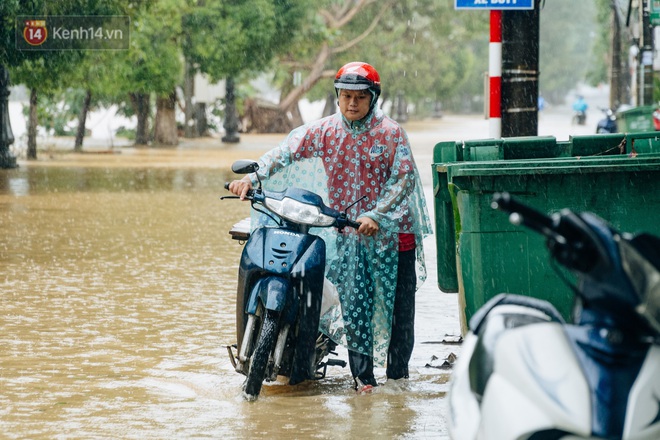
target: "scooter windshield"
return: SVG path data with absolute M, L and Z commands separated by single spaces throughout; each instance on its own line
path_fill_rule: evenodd
M 283 218 L 300 224 L 304 224 L 312 226 L 330 226 L 334 224 L 336 218 L 323 214 L 318 206 L 310 205 L 288 197 L 285 197 L 281 200 L 267 197 L 264 203 L 267 208 L 276 213 Z

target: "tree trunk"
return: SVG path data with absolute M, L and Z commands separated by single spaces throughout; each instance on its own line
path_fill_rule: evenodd
M 612 14 L 611 23 L 612 29 L 611 44 L 610 67 L 610 92 L 609 107 L 615 111 L 619 106 L 621 102 L 621 78 L 620 74 L 621 68 L 621 34 L 616 2 L 612 1 L 610 5 Z
M 326 117 L 336 113 L 337 105 L 337 99 L 338 101 L 336 94 L 333 92 L 329 92 L 326 97 L 326 101 L 322 115 L 322 117 Z
M 150 98 L 149 94 L 143 93 L 130 93 L 129 96 L 135 113 L 137 118 L 137 122 L 135 140 L 135 145 L 147 145 L 149 141 L 149 116 Z
M 154 143 L 157 145 L 162 145 L 166 146 L 178 144 L 178 138 L 175 114 L 176 98 L 175 91 L 172 91 L 168 96 L 162 97 L 158 97 L 156 103 L 156 114 L 154 132 Z
M 223 125 L 226 134 L 220 139 L 226 143 L 237 143 L 241 141 L 238 132 L 239 116 L 236 108 L 235 95 L 235 82 L 232 76 L 226 78 L 225 85 L 226 92 L 225 99 L 225 119 Z
M 83 148 L 83 140 L 85 135 L 86 127 L 86 121 L 87 115 L 90 107 L 92 92 L 91 94 L 91 90 L 87 90 L 85 96 L 79 118 L 77 131 L 74 146 L 74 151 L 81 152 Z
M 304 94 L 314 86 L 324 75 L 328 75 L 330 73 L 324 71 L 324 67 L 331 53 L 327 44 L 323 44 L 319 52 L 311 69 L 302 84 L 284 92 L 281 97 L 279 107 L 284 112 L 290 111 L 293 106 L 297 104 Z
M 184 127 L 184 138 L 192 138 L 196 137 L 196 131 L 194 125 L 195 124 L 194 115 L 193 99 L 194 91 L 194 71 L 190 62 L 186 61 L 184 66 L 185 70 L 183 91 L 184 95 L 185 108 L 184 109 L 185 118 Z
M 296 89 L 294 82 L 294 72 L 290 72 L 289 80 L 284 84 L 281 91 L 279 108 L 281 109 L 280 121 L 286 133 L 290 130 L 303 124 L 303 119 L 299 107 L 299 98 L 287 105 L 287 108 L 283 107 L 281 103 L 285 101 L 291 94 L 292 90 Z
M 194 106 L 194 116 L 196 132 L 196 137 L 204 137 L 209 135 L 208 130 L 208 123 L 206 115 L 206 103 L 202 102 L 197 102 Z
M 30 105 L 29 109 L 28 130 L 27 155 L 27 159 L 32 160 L 37 160 L 37 141 L 36 143 L 37 131 L 38 120 L 37 113 L 37 90 L 33 88 L 30 91 Z
M 392 111 L 393 115 L 393 119 L 400 123 L 404 123 L 408 121 L 407 105 L 407 101 L 402 91 L 398 91 L 395 98 L 393 101 L 393 109 Z
M 10 81 L 9 71 L 4 65 L 0 64 L 0 169 L 9 169 L 17 167 L 16 160 L 9 147 L 15 140 L 11 126 L 11 122 L 9 117 L 8 98 L 11 92 L 9 91 Z

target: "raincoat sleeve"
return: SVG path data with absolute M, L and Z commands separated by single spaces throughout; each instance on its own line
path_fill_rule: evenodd
M 259 160 L 259 169 L 257 173 L 261 179 L 266 179 L 275 173 L 283 169 L 289 165 L 295 160 L 301 157 L 301 151 L 304 152 L 306 150 L 300 148 L 307 130 L 306 126 L 302 126 L 297 129 L 293 130 L 281 144 L 263 155 Z M 256 183 L 256 175 L 251 176 L 253 183 Z
M 382 226 L 393 226 L 400 232 L 419 233 L 425 235 L 431 233 L 422 192 L 421 182 L 407 136 L 402 129 L 400 135 L 395 137 L 398 141 L 395 146 L 390 175 L 377 201 L 375 209 L 363 214 L 373 219 Z

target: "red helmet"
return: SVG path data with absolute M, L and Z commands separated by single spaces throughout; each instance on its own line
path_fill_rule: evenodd
M 351 62 L 339 68 L 334 81 L 334 85 L 336 89 L 360 90 L 369 90 L 373 92 L 375 98 L 372 102 L 376 100 L 380 94 L 381 90 L 380 85 L 380 78 L 378 73 L 374 67 L 364 62 Z

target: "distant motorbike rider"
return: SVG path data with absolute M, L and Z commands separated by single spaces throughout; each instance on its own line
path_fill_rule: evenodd
M 263 179 L 265 188 L 277 190 L 292 186 L 300 186 L 317 192 L 335 209 L 343 211 L 349 207 L 348 216 L 362 223 L 357 232 L 346 230 L 327 238 L 327 261 L 326 277 L 337 289 L 341 306 L 322 316 L 321 331 L 348 349 L 350 366 L 358 393 L 367 392 L 378 385 L 373 372 L 374 365 L 387 366 L 386 373 L 388 379 L 408 378 L 408 365 L 414 345 L 415 292 L 426 277 L 422 238 L 433 233 L 420 179 L 407 135 L 403 129 L 376 106 L 381 90 L 379 73 L 370 65 L 363 62 L 351 62 L 341 67 L 335 77 L 334 84 L 340 112 L 293 130 L 281 144 L 260 158 L 259 178 Z M 250 175 L 231 183 L 229 188 L 235 195 L 244 196 L 256 181 L 256 176 Z
M 582 95 L 578 95 L 572 106 L 573 110 L 574 110 L 575 114 L 573 118 L 574 123 L 578 123 L 580 125 L 584 125 L 586 121 L 586 113 L 588 108 L 588 104 Z

